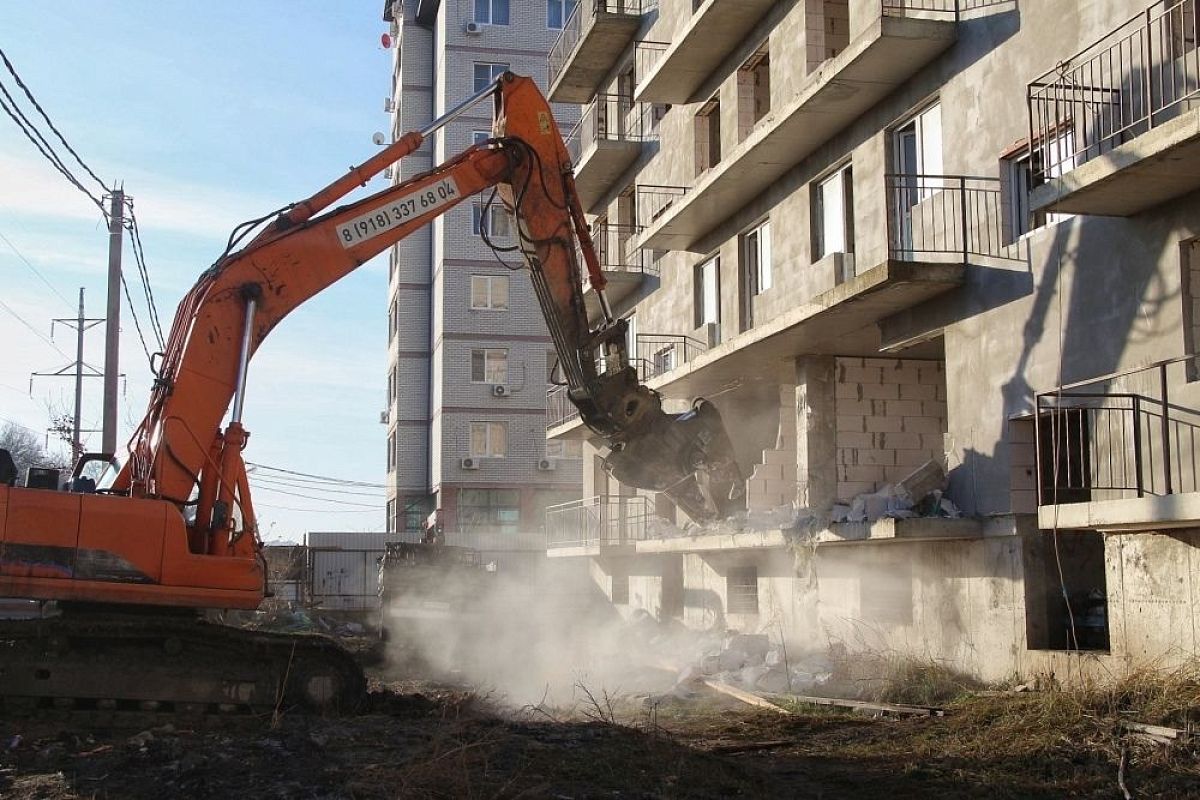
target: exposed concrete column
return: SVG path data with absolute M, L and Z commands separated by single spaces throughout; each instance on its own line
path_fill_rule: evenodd
M 828 510 L 835 501 L 837 490 L 836 457 L 836 383 L 835 360 L 832 356 L 802 356 L 795 360 L 796 390 L 796 443 L 797 473 L 800 505 L 815 510 Z

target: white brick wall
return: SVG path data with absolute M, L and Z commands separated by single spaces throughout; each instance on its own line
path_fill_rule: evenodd
M 878 358 L 838 358 L 836 394 L 838 499 L 845 502 L 862 493 L 876 491 L 885 484 L 899 481 L 930 459 L 943 460 L 942 435 L 947 429 L 944 368 L 942 362 Z

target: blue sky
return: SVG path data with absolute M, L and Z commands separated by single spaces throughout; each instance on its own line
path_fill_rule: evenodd
M 122 183 L 134 202 L 163 330 L 167 330 L 180 297 L 221 252 L 235 224 L 307 196 L 376 151 L 370 135 L 389 128 L 382 101 L 389 91 L 391 54 L 380 45 L 381 0 L 189 0 L 126 0 L 120 3 L 7 0 L 0 4 L 0 45 L 59 129 L 102 180 Z M 383 484 L 386 433 L 378 420 L 386 400 L 386 260 L 377 258 L 302 307 L 278 327 L 253 360 L 244 422 L 251 433 L 246 460 L 293 470 Z M 0 307 L 0 418 L 43 432 L 51 409 L 71 410 L 73 381 L 37 378 L 30 393 L 30 372 L 56 370 L 74 360 L 74 333 L 58 327 L 51 348 L 16 317 L 48 337 L 52 317 L 73 317 L 79 286 L 86 289 L 88 317 L 103 317 L 107 235 L 95 206 L 54 171 L 5 115 L 0 117 L 0 298 L 15 314 Z M 299 540 L 306 530 L 380 530 L 384 523 L 382 489 L 357 488 L 364 494 L 328 496 L 348 505 L 319 502 L 309 490 L 256 484 L 252 475 L 263 538 Z M 122 444 L 144 412 L 151 375 L 126 306 L 122 312 L 122 370 L 129 376 L 120 414 Z M 85 382 L 84 426 L 100 427 L 100 380 Z M 145 328 L 146 312 L 126 240 L 125 263 L 136 310 Z M 86 359 L 98 367 L 103 363 L 103 326 L 86 339 Z M 378 177 L 369 191 L 386 187 Z

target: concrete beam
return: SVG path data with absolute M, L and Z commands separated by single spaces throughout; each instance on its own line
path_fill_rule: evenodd
M 1159 496 L 1043 506 L 1038 509 L 1038 527 L 1045 530 L 1070 530 L 1118 532 L 1154 531 L 1164 529 L 1200 527 L 1200 493 L 1193 492 Z

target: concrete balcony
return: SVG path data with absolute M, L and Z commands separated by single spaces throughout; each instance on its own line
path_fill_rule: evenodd
M 834 523 L 814 535 L 813 543 L 820 546 L 880 543 L 917 542 L 977 539 L 984 535 L 984 526 L 981 520 L 970 518 L 951 519 L 941 518 L 923 518 L 897 519 L 883 518 L 874 522 L 854 523 Z M 635 543 L 635 553 L 666 553 L 772 549 L 790 548 L 795 543 L 795 533 L 779 530 L 767 529 L 716 532 L 667 537 L 647 536 Z
M 635 93 L 635 99 L 646 102 L 680 104 L 692 102 L 695 92 L 723 61 L 742 43 L 744 38 L 774 4 L 774 0 L 705 0 L 695 10 L 683 29 L 672 37 L 672 42 L 644 76 L 640 77 Z
M 834 252 L 809 267 L 811 296 L 799 298 L 789 310 L 735 335 L 726 337 L 673 368 L 648 376 L 647 385 L 674 399 L 709 395 L 750 376 L 789 382 L 792 360 L 799 355 L 877 356 L 884 344 L 878 323 L 963 284 L 967 264 L 987 264 L 1021 257 L 1016 246 L 1003 244 L 1002 198 L 998 180 L 960 176 L 887 175 L 880 210 L 886 218 L 886 242 L 855 241 L 858 252 Z M 929 344 L 911 343 L 906 351 L 909 357 L 939 357 L 938 352 L 920 352 Z
M 1030 202 L 1031 211 L 1122 216 L 1130 216 L 1200 188 L 1200 62 L 1197 58 L 1197 0 L 1167 0 L 1154 5 L 1028 85 L 1028 103 L 1033 150 Z
M 641 23 L 643 11 L 657 7 L 657 0 L 579 0 L 574 11 L 565 23 L 563 31 L 548 54 L 548 98 L 554 102 L 582 104 L 588 102 L 634 38 Z
M 1161 362 L 1146 368 L 1104 376 L 1036 395 L 1032 442 L 1024 446 L 1036 455 L 1026 470 L 1014 464 L 1013 492 L 1036 488 L 1040 529 L 1121 532 L 1153 531 L 1200 526 L 1200 410 L 1189 408 L 1171 398 L 1171 387 L 1184 385 L 1195 368 L 1195 356 Z M 1014 443 L 1013 462 L 1019 462 L 1023 449 Z
M 602 272 L 607 282 L 605 293 L 611 307 L 618 316 L 646 293 L 656 287 L 659 279 L 657 264 L 653 259 L 650 251 L 634 246 L 641 227 L 603 222 L 592 226 L 591 235 Z M 593 322 L 599 320 L 601 313 L 599 299 L 590 281 L 590 276 L 584 272 L 584 298 L 589 320 Z
M 657 141 L 657 131 L 652 129 L 650 123 L 651 106 L 633 102 L 631 98 L 617 95 L 599 95 L 584 108 L 579 122 L 567 137 L 568 150 L 575 168 L 576 189 L 585 212 L 595 213 L 597 205 L 604 199 L 620 177 L 636 162 L 648 142 Z
M 689 191 L 652 222 L 641 220 L 647 226 L 641 244 L 657 249 L 701 251 L 699 240 L 758 196 L 775 181 L 953 45 L 957 35 L 955 17 L 931 19 L 880 14 L 840 53 L 815 70 L 790 102 L 767 113 L 743 141 L 719 163 L 700 176 Z
M 638 495 L 626 496 L 602 495 L 547 507 L 545 517 L 547 555 L 553 557 L 597 556 L 603 554 L 633 554 L 636 541 L 644 539 L 651 509 L 648 498 Z

